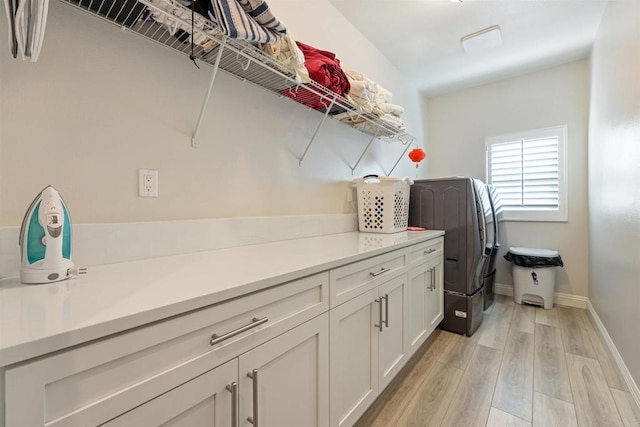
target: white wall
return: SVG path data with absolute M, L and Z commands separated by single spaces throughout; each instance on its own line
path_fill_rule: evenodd
M 532 222 L 505 222 L 502 228 L 502 247 L 497 263 L 497 283 L 512 285 L 511 266 L 501 257 L 510 246 L 539 247 L 559 250 L 566 267 L 557 271 L 556 292 L 587 297 L 588 269 L 587 178 L 587 140 L 589 71 L 586 59 L 564 65 L 490 84 L 427 99 L 427 126 L 428 169 L 429 177 L 464 175 L 486 180 L 485 161 L 485 137 L 562 124 L 568 124 L 568 155 L 569 219 L 568 223 Z
M 297 161 L 323 115 L 220 73 L 213 89 L 212 100 L 202 125 L 198 150 L 190 148 L 190 139 L 210 76 L 211 67 L 195 68 L 188 58 L 56 1 L 51 2 L 46 37 L 41 56 L 37 64 L 11 59 L 5 40 L 0 43 L 0 78 L 3 87 L 0 102 L 0 226 L 18 226 L 32 198 L 47 184 L 55 185 L 66 200 L 75 223 L 124 222 L 179 219 L 341 213 L 355 211 L 346 198 L 353 166 L 370 137 L 331 119 L 320 132 L 301 169 Z M 395 92 L 396 100 L 408 107 L 407 127 L 422 140 L 418 98 L 401 78 L 397 70 L 346 21 L 327 0 L 294 1 L 273 1 L 272 7 L 298 39 L 337 53 L 345 68 L 358 68 Z M 355 174 L 388 172 L 405 148 L 399 144 L 388 146 L 377 141 Z M 137 168 L 159 169 L 160 197 L 154 200 L 137 198 Z M 409 160 L 404 158 L 393 175 L 416 174 Z M 5 38 L 6 22 L 3 8 L 0 15 L 0 34 Z M 309 18 L 304 9 L 311 7 L 323 20 Z
M 640 284 L 640 55 L 640 3 L 636 1 L 616 1 L 608 4 L 598 33 L 591 60 L 592 73 L 589 139 L 589 194 L 590 274 L 589 298 L 624 360 L 636 383 L 640 384 Z

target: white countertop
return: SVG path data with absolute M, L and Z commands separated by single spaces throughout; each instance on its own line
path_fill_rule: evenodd
M 443 235 L 443 231 L 425 231 L 389 234 L 343 233 L 179 255 L 90 267 L 88 276 L 45 285 L 22 285 L 17 278 L 0 280 L 0 367 L 11 364 L 216 303 L 265 288 L 434 238 Z

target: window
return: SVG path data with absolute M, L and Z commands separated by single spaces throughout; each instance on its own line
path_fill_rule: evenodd
M 548 128 L 532 130 L 506 135 L 486 137 L 487 182 L 496 188 L 502 203 L 504 219 L 516 221 L 556 221 L 560 222 L 568 220 L 566 174 L 565 145 L 567 129 L 566 125 Z

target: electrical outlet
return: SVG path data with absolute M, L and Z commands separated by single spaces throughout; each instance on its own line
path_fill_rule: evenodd
M 138 169 L 139 187 L 139 197 L 158 197 L 158 171 L 154 170 Z

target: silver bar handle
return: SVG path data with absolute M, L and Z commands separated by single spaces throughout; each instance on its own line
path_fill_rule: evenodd
M 375 299 L 375 302 L 379 304 L 379 315 L 380 323 L 378 324 L 374 324 L 374 327 L 379 328 L 379 331 L 382 332 L 383 330 L 383 313 L 382 302 L 382 298 L 379 298 Z
M 434 266 L 433 270 L 433 274 L 434 278 L 433 282 L 433 286 L 434 292 L 437 288 L 438 280 L 437 271 L 438 271 L 436 266 L 435 268 Z
M 388 268 L 382 268 L 377 272 L 370 272 L 370 274 L 372 277 L 376 277 L 380 275 L 390 271 L 392 269 Z
M 390 295 L 386 294 L 381 298 L 384 298 L 385 302 L 385 318 L 384 323 L 387 328 L 389 327 L 389 322 L 388 324 L 389 316 L 389 296 Z
M 438 249 L 432 248 L 429 249 L 424 251 L 424 254 L 427 255 L 432 253 L 436 251 Z
M 255 427 L 258 427 L 258 370 L 253 368 L 252 372 L 247 373 L 247 376 L 252 379 L 253 385 L 253 416 L 249 416 L 246 420 L 250 423 Z
M 432 291 L 435 290 L 435 267 L 430 268 L 431 282 L 430 288 Z
M 252 320 L 252 323 L 249 324 L 227 333 L 220 336 L 216 334 L 211 335 L 210 345 L 213 346 L 235 336 L 254 328 L 267 322 L 268 322 L 268 318 L 266 317 L 259 319 L 254 317 Z
M 232 412 L 231 421 L 231 427 L 239 427 L 238 422 L 238 383 L 234 381 L 229 385 L 226 386 L 226 389 L 232 393 L 231 414 Z

